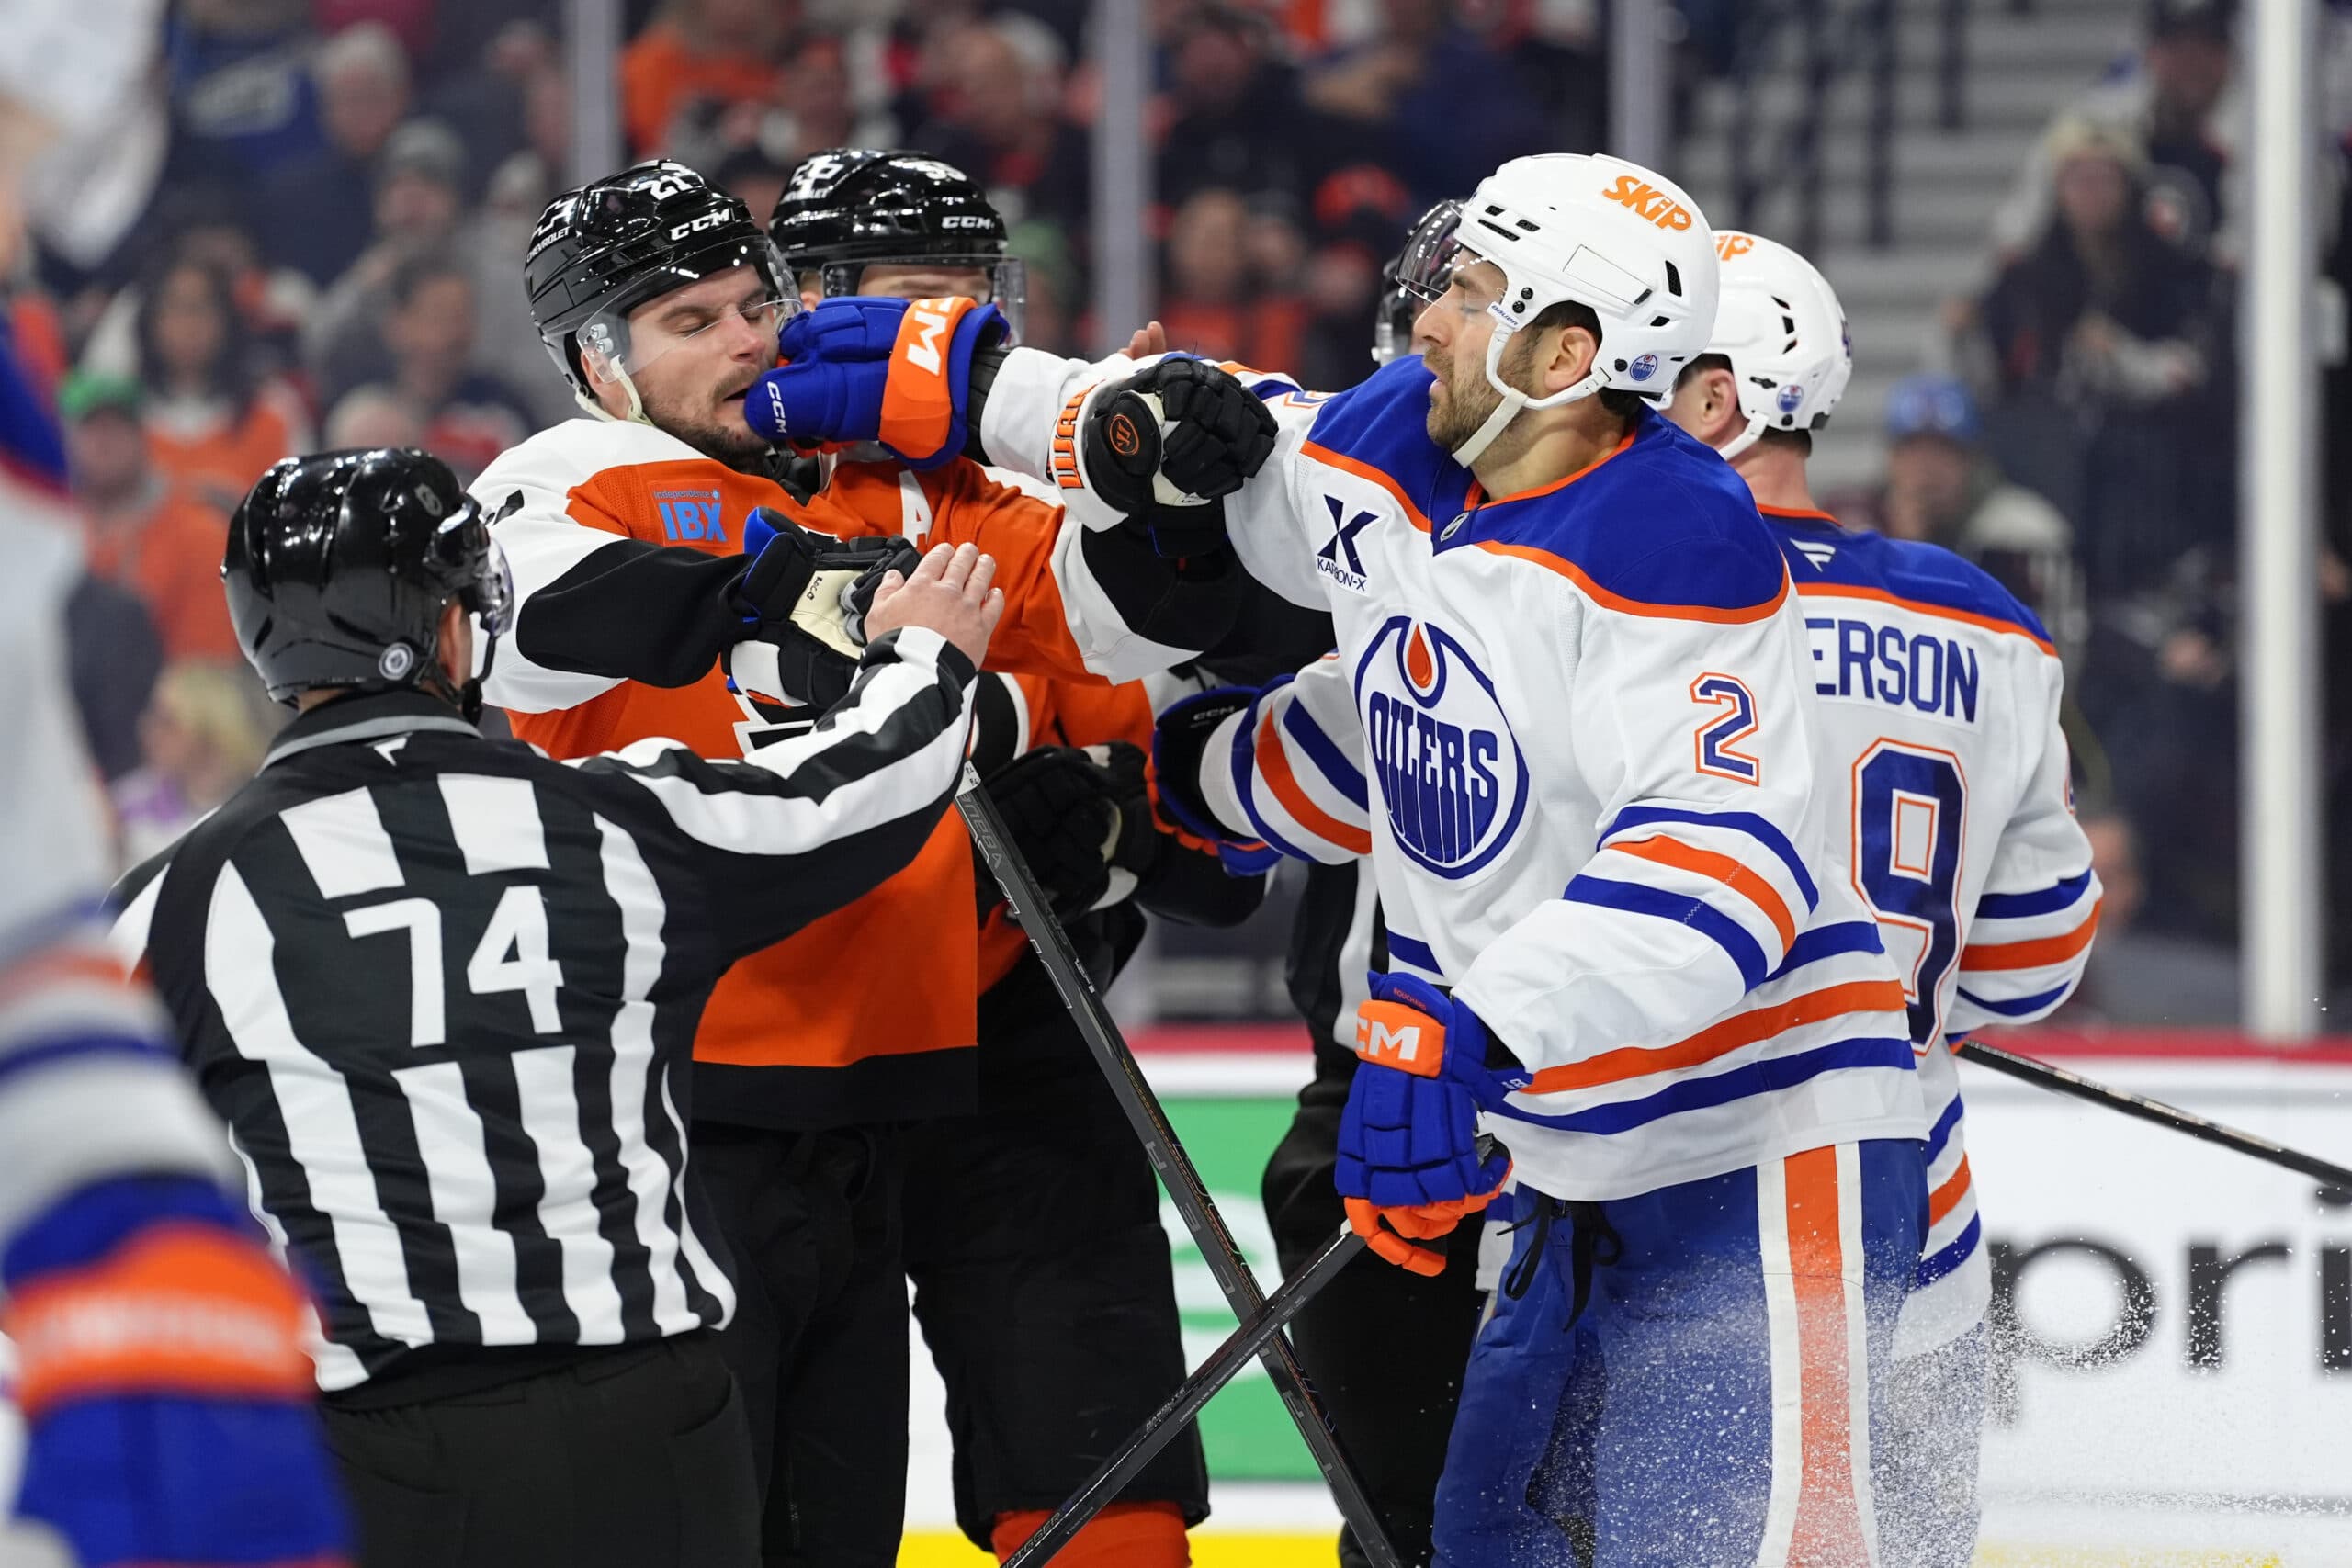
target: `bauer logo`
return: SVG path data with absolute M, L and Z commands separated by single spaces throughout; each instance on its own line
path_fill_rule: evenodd
M 1356 684 L 1365 720 L 1371 761 L 1391 830 L 1403 852 L 1428 870 L 1450 878 L 1468 878 L 1490 865 L 1511 840 L 1524 818 L 1530 789 L 1527 765 L 1489 680 L 1460 640 L 1434 626 L 1398 615 L 1381 627 L 1357 666 Z

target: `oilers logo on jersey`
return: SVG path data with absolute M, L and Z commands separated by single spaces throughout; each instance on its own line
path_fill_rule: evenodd
M 1489 680 L 1462 641 L 1432 624 L 1396 615 L 1377 631 L 1358 663 L 1356 679 L 1372 761 L 1394 838 L 1405 853 L 1426 869 L 1453 880 L 1473 876 L 1493 863 L 1522 823 L 1529 794 L 1527 763 Z

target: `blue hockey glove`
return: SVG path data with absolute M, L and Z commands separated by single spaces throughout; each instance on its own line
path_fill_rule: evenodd
M 300 1292 L 214 1187 L 197 1179 L 152 1177 L 110 1180 L 84 1189 L 19 1232 L 0 1261 L 9 1297 L 0 1325 L 18 1345 L 28 1441 L 17 1511 L 59 1531 L 86 1568 L 239 1563 L 256 1568 L 323 1568 L 346 1562 L 347 1527 L 314 1410 L 315 1379 L 300 1340 L 307 1312 Z
M 971 362 L 975 352 L 1003 341 L 1008 326 L 998 308 L 958 298 L 922 300 L 849 297 L 827 299 L 787 321 L 778 341 L 784 366 L 763 376 L 745 396 L 745 416 L 752 430 L 773 444 L 810 446 L 876 442 L 909 467 L 926 469 L 950 461 L 966 451 Z
M 1230 716 L 1250 709 L 1259 694 L 1250 687 L 1222 687 L 1183 697 L 1159 712 L 1155 720 L 1149 773 L 1152 802 L 1181 841 L 1196 848 L 1213 849 L 1227 871 L 1236 876 L 1259 875 L 1272 869 L 1283 857 L 1260 839 L 1238 839 L 1216 819 L 1204 803 L 1201 782 L 1203 768 L 1224 763 L 1204 755 L 1211 734 Z
M 1412 1271 L 1433 1275 L 1443 1269 L 1444 1253 L 1411 1244 L 1450 1233 L 1461 1217 L 1484 1208 L 1510 1175 L 1510 1157 L 1477 1134 L 1477 1112 L 1482 1105 L 1500 1105 L 1504 1093 L 1527 1082 L 1525 1071 L 1498 1073 L 1487 1067 L 1488 1033 L 1475 1013 L 1426 982 L 1410 976 L 1373 973 L 1368 1000 L 1358 1009 L 1356 1050 L 1360 1062 L 1340 1127 L 1336 1182 L 1351 1226 L 1379 1255 Z

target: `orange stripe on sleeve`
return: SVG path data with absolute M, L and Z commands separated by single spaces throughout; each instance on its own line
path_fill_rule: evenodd
M 1395 479 L 1382 470 L 1357 458 L 1338 453 L 1310 440 L 1303 443 L 1302 453 L 1316 460 L 1374 483 L 1387 492 L 1401 507 L 1407 520 L 1417 529 L 1425 534 L 1431 532 L 1431 525 L 1418 504 L 1406 495 Z
M 1716 880 L 1753 902 L 1769 919 L 1778 934 L 1784 951 L 1795 942 L 1794 923 L 1785 902 L 1767 880 L 1732 856 L 1697 848 L 1667 835 L 1655 835 L 1639 840 L 1611 842 L 1607 849 Z
M 1928 1222 L 1930 1225 L 1939 1223 L 1955 1208 L 1970 1188 L 1971 1175 L 1965 1153 L 1951 1175 L 1931 1193 L 1928 1213 Z
M 1256 763 L 1275 798 L 1298 824 L 1329 843 L 1356 855 L 1370 855 L 1372 847 L 1369 833 L 1329 816 L 1307 795 L 1293 773 L 1274 722 L 1273 713 L 1267 713 L 1256 738 Z
M 1703 605 L 1657 604 L 1628 598 L 1605 589 L 1571 560 L 1536 547 L 1482 539 L 1476 547 L 1492 553 L 1521 558 L 1566 577 L 1596 604 L 1620 613 L 1646 617 L 1676 619 L 1724 625 L 1746 625 L 1766 620 L 1778 611 L 1791 591 L 1791 581 L 1783 565 L 1779 589 L 1770 600 L 1749 606 L 1729 608 Z
M 1600 1086 L 1657 1072 L 1699 1066 L 1789 1029 L 1860 1011 L 1901 1012 L 1906 1007 L 1899 980 L 1849 982 L 1811 992 L 1778 1005 L 1737 1014 L 1673 1045 L 1662 1047 L 1623 1047 L 1577 1062 L 1544 1068 L 1536 1073 L 1524 1093 L 1542 1094 Z
M 2092 942 L 2099 919 L 2099 907 L 2095 905 L 2090 916 L 2073 931 L 2054 937 L 2001 944 L 1970 944 L 1962 954 L 1961 966 L 1962 973 L 1976 973 L 2025 970 L 2064 962 L 2078 954 Z
M 1863 1371 L 1853 1365 L 1849 1319 L 1849 1297 L 1841 1232 L 1840 1202 L 1856 1201 L 1839 1190 L 1837 1146 L 1808 1150 L 1785 1160 L 1786 1223 L 1798 1328 L 1802 1449 L 1801 1473 L 1794 1524 L 1787 1558 L 1789 1564 L 1860 1564 L 1872 1561 L 1864 1535 L 1855 1490 L 1853 1379 Z
M 1811 583 L 1800 589 L 1801 596 L 1862 599 L 1879 602 L 1930 616 L 1962 622 L 1998 633 L 2020 637 L 2031 642 L 2044 653 L 2056 655 L 2052 644 L 2019 623 L 1899 596 L 1884 591 L 1858 585 Z

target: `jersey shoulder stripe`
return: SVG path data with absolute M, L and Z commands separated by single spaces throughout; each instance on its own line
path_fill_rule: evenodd
M 1765 619 L 1779 609 L 1790 577 L 1774 537 L 1762 523 L 1743 480 L 1713 454 L 1662 418 L 1645 411 L 1624 442 L 1595 463 L 1548 486 L 1487 502 L 1474 513 L 1473 540 L 1485 549 L 1549 566 L 1606 608 L 1634 615 L 1736 624 Z
M 1357 386 L 1330 399 L 1317 415 L 1303 450 L 1306 457 L 1378 484 L 1397 499 L 1413 527 L 1429 533 L 1432 517 L 1450 519 L 1464 509 L 1471 482 L 1469 473 L 1427 434 L 1428 389 L 1435 378 L 1417 355 L 1391 362 Z
M 1938 617 L 1962 621 L 1998 633 L 2023 637 L 2054 657 L 2054 646 L 2037 616 L 1986 570 L 1945 548 L 1920 541 L 1894 540 L 1867 530 L 1846 530 L 1818 514 L 1777 513 L 1768 519 L 1803 597 L 1871 599 Z M 1834 550 L 1804 550 L 1806 542 L 1832 543 Z

